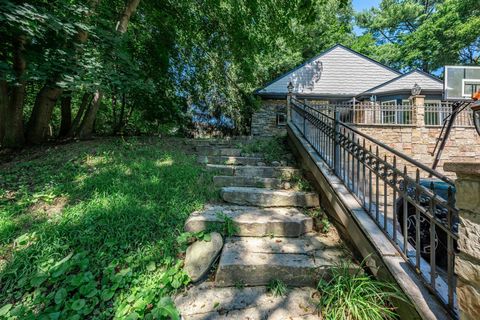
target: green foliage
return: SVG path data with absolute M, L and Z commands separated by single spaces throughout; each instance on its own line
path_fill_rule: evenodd
M 373 279 L 362 270 L 363 264 L 359 267 L 354 265 L 350 262 L 344 262 L 332 270 L 331 279 L 327 281 L 323 279 L 319 281 L 317 288 L 321 296 L 317 306 L 326 320 L 343 319 L 372 320 L 396 319 L 397 316 L 391 304 L 391 299 L 401 300 L 408 303 L 407 299 L 401 291 L 394 284 L 380 281 Z
M 358 24 L 367 30 L 373 38 L 371 43 L 376 43 L 381 46 L 374 48 L 370 47 L 371 52 L 380 60 L 400 69 L 420 68 L 426 71 L 433 71 L 447 64 L 479 64 L 480 36 L 479 24 L 480 4 L 477 0 L 438 0 L 434 1 L 408 0 L 383 0 L 378 8 L 373 8 L 357 15 L 356 19 Z
M 181 252 L 185 252 L 188 246 L 193 243 L 197 241 L 207 241 L 207 242 L 211 241 L 211 237 L 210 232 L 212 231 L 201 231 L 199 232 L 184 232 L 177 236 L 177 243 Z
M 267 286 L 267 290 L 275 297 L 285 296 L 287 292 L 288 289 L 285 283 L 282 281 L 278 279 L 272 279 Z
M 309 216 L 313 218 L 317 226 L 317 230 L 318 230 L 322 233 L 326 234 L 330 231 L 331 225 L 331 224 L 325 212 L 322 208 L 315 208 L 313 209 L 307 209 L 305 213 Z
M 288 179 L 293 185 L 296 190 L 300 191 L 304 191 L 309 192 L 307 191 L 312 191 L 313 189 L 309 181 L 305 179 L 302 175 L 295 174 Z
M 277 136 L 277 137 L 261 139 L 257 139 L 242 145 L 241 143 L 238 147 L 241 147 L 243 153 L 250 154 L 262 154 L 266 162 L 270 163 L 273 161 L 279 161 L 284 159 L 287 154 L 289 154 L 286 140 L 286 136 Z
M 0 281 L 2 285 L 0 296 L 0 316 L 22 319 L 131 318 L 179 318 L 168 296 L 191 281 L 182 269 L 182 261 L 177 258 L 181 250 L 176 237 L 181 235 L 184 222 L 190 213 L 201 208 L 206 202 L 217 197 L 210 175 L 197 165 L 194 157 L 186 155 L 178 140 L 161 140 L 153 138 L 123 139 L 117 138 L 58 146 L 20 156 L 20 160 L 1 165 L 2 177 L 0 181 L 0 253 L 4 258 L 0 266 Z
M 218 219 L 221 220 L 221 231 L 220 229 L 221 234 L 227 237 L 231 237 L 237 234 L 238 232 L 238 227 L 232 218 L 228 216 L 221 212 L 216 213 Z

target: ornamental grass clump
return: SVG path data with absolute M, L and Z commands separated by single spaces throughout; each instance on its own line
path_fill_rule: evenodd
M 317 288 L 320 293 L 320 299 L 317 306 L 322 315 L 325 320 L 336 320 L 340 319 L 351 320 L 373 320 L 396 319 L 398 318 L 394 308 L 391 303 L 392 300 L 401 300 L 409 303 L 404 295 L 394 284 L 375 280 L 363 271 L 364 262 L 359 268 L 349 262 L 345 262 L 332 270 L 332 278 L 328 281 L 321 279 Z

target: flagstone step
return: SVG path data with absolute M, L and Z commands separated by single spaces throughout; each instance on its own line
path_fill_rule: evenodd
M 310 235 L 300 238 L 289 238 L 267 237 L 260 238 L 248 237 L 235 237 L 227 239 L 223 248 L 215 278 L 215 284 L 220 287 L 242 285 L 248 286 L 265 285 L 274 280 L 280 280 L 290 286 L 315 286 L 320 278 L 328 279 L 332 269 L 342 261 L 349 258 L 336 241 L 331 241 L 317 236 Z
M 283 167 L 261 166 L 234 166 L 228 165 L 210 164 L 206 165 L 207 170 L 216 171 L 223 175 L 238 176 L 260 177 L 267 178 L 280 178 L 284 180 L 290 179 L 294 176 L 301 176 L 301 170 L 293 167 Z
M 255 166 L 264 161 L 262 157 L 246 157 L 238 156 L 240 157 L 234 156 L 209 156 L 201 155 L 197 157 L 197 163 L 208 164 L 212 164 L 235 165 L 248 165 Z
M 247 287 L 243 288 L 229 287 L 218 288 L 211 282 L 206 282 L 174 297 L 174 302 L 183 320 L 215 320 L 240 319 L 299 320 L 319 320 L 315 304 L 315 289 L 306 287 L 296 288 L 289 288 L 285 296 L 273 296 L 268 290 L 266 286 Z
M 281 190 L 271 190 L 262 188 L 244 187 L 225 187 L 221 189 L 221 196 L 224 201 L 235 204 L 265 207 L 304 207 L 306 208 L 319 206 L 319 198 L 317 194 L 312 192 L 291 191 Z
M 250 136 L 240 136 L 236 137 L 223 138 L 201 139 L 189 139 L 184 142 L 188 144 L 196 146 L 207 146 L 230 145 L 234 146 L 240 144 L 245 144 L 250 143 L 255 141 L 255 138 L 254 138 Z
M 234 235 L 243 236 L 250 236 L 254 237 L 271 236 L 298 237 L 313 230 L 313 219 L 296 208 L 263 208 L 227 205 L 227 206 L 216 205 L 208 207 L 205 210 L 192 213 L 186 222 L 185 227 L 185 231 L 190 232 L 199 232 L 215 225 L 222 225 L 225 220 L 225 216 L 233 220 L 237 231 Z
M 216 147 L 208 146 L 199 146 L 195 147 L 196 152 L 201 155 L 212 156 L 241 156 L 242 152 L 242 149 L 238 148 L 234 148 L 226 146 L 214 146 Z
M 270 188 L 271 189 L 285 189 L 285 182 L 278 178 L 263 178 L 259 177 L 237 176 L 215 176 L 213 179 L 214 187 L 231 187 L 235 186 L 244 187 Z

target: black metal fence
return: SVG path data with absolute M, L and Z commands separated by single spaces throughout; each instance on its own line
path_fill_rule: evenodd
M 458 226 L 458 211 L 455 206 L 455 191 L 453 183 L 450 179 L 394 149 L 364 134 L 340 120 L 341 112 L 326 113 L 292 97 L 289 110 L 290 125 L 294 125 L 350 191 L 354 194 L 363 207 L 396 247 L 405 260 L 421 277 L 429 288 L 452 313 L 456 315 L 456 308 L 454 264 Z

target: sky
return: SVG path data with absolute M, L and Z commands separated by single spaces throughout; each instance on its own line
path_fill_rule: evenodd
M 368 9 L 372 7 L 377 7 L 381 1 L 382 0 L 353 0 L 353 7 L 356 12 L 362 11 Z M 356 26 L 354 26 L 354 30 L 355 34 L 359 35 L 362 34 L 362 29 Z
M 361 11 L 365 9 L 368 9 L 374 6 L 378 6 L 381 1 L 379 0 L 353 0 L 353 6 L 356 11 Z

